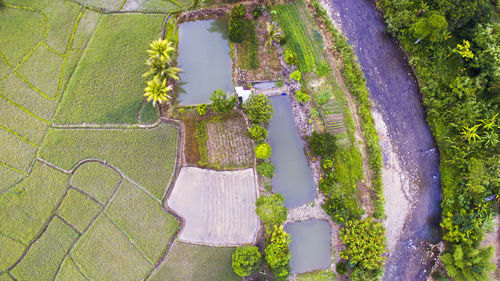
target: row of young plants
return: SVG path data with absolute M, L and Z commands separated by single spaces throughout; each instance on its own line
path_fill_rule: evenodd
M 500 25 L 499 20 L 500 2 L 481 0 L 464 0 L 460 1 L 442 0 L 419 2 L 404 0 L 389 1 L 381 0 L 377 5 L 384 11 L 389 33 L 398 38 L 403 48 L 411 57 L 410 62 L 417 76 L 427 113 L 427 121 L 440 149 L 440 166 L 442 193 L 442 220 L 443 238 L 446 242 L 447 250 L 442 257 L 448 276 L 456 280 L 489 280 L 488 272 L 495 267 L 489 261 L 493 252 L 493 247 L 478 248 L 486 230 L 492 227 L 492 220 L 500 191 L 500 126 L 498 120 L 500 108 Z

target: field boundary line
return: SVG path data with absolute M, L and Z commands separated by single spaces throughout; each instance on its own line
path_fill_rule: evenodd
M 115 124 L 111 123 L 97 124 L 88 123 L 72 124 L 51 124 L 51 127 L 55 129 L 81 130 L 95 130 L 118 129 L 153 129 L 158 127 L 161 125 L 161 121 L 158 119 L 155 123 L 151 124 Z
M 0 162 L 0 166 L 7 168 L 16 172 L 22 174 L 26 176 L 28 176 L 28 173 L 19 169 L 15 168 L 15 167 L 1 161 Z
M 51 52 L 62 57 L 66 56 L 65 55 L 64 53 L 61 53 L 58 51 L 49 46 L 46 42 L 42 42 L 42 45 L 45 47 Z
M 87 281 L 91 281 L 92 279 L 89 277 L 83 272 L 82 267 L 74 258 L 71 254 L 70 252 L 69 255 L 66 257 L 72 260 L 76 267 L 78 271 Z M 56 277 L 57 279 L 57 274 Z M 64 263 L 64 260 L 63 261 Z M 62 266 L 62 263 L 61 264 Z
M 97 204 L 101 207 L 102 207 L 105 205 L 99 201 L 94 197 L 81 189 L 72 185 L 70 185 L 70 189 L 74 190 L 81 193 L 89 199 L 93 201 L 93 202 Z
M 70 223 L 65 219 L 62 217 L 56 212 L 55 216 L 59 219 L 64 223 L 69 226 L 72 230 L 76 232 L 79 236 L 83 234 L 74 226 L 74 225 Z
M 25 142 L 37 148 L 38 148 L 41 146 L 31 141 L 25 137 L 11 129 L 0 125 L 0 129 L 5 131 L 19 138 Z

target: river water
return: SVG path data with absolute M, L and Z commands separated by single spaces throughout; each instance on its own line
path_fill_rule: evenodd
M 380 13 L 377 9 L 374 2 L 366 0 L 323 0 L 334 21 L 338 24 L 353 46 L 356 52 L 365 75 L 373 104 L 373 112 L 376 127 L 381 139 L 381 144 L 385 167 L 383 173 L 387 217 L 385 224 L 387 230 L 388 246 L 390 255 L 386 264 L 384 280 L 426 280 L 433 261 L 425 257 L 430 243 L 434 243 L 440 240 L 439 222 L 441 197 L 439 175 L 439 155 L 433 138 L 425 120 L 425 114 L 417 84 L 405 59 L 396 42 L 385 33 L 386 26 Z

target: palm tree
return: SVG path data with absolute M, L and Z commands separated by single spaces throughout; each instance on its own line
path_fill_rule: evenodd
M 273 42 L 278 42 L 284 37 L 282 33 L 282 29 L 278 27 L 273 23 L 266 22 L 267 35 L 267 39 L 265 45 L 266 47 L 273 44 Z
M 145 91 L 144 97 L 145 96 L 148 102 L 152 100 L 153 107 L 154 105 L 155 107 L 157 103 L 160 104 L 167 101 L 172 97 L 168 94 L 174 88 L 170 85 L 167 86 L 167 80 L 163 79 L 156 75 L 153 79 L 147 82 L 147 87 L 144 89 Z
M 166 59 L 167 63 L 171 63 L 171 56 L 172 52 L 176 49 L 172 46 L 172 42 L 169 42 L 168 39 L 162 40 L 161 38 L 157 40 L 154 40 L 150 45 L 151 49 L 146 51 L 150 56 L 151 57 L 162 57 Z
M 146 64 L 151 68 L 147 72 L 143 74 L 144 77 L 151 76 L 155 76 L 159 75 L 161 77 L 165 78 L 169 78 L 169 77 L 175 80 L 179 80 L 179 78 L 177 74 L 181 71 L 181 69 L 177 67 L 170 66 L 167 58 L 163 56 L 159 57 L 160 56 L 156 56 L 154 57 L 150 57 L 146 62 Z

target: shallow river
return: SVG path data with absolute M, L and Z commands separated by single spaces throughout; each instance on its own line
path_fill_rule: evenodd
M 373 112 L 378 133 L 381 137 L 381 143 L 385 167 L 383 172 L 387 219 L 386 224 L 390 255 L 386 267 L 385 280 L 425 280 L 432 262 L 425 258 L 425 251 L 429 242 L 437 242 L 440 238 L 439 226 L 441 198 L 439 176 L 439 157 L 434 140 L 427 125 L 418 87 L 409 67 L 397 45 L 385 32 L 386 26 L 380 13 L 376 8 L 374 2 L 366 0 L 324 0 L 334 20 L 339 23 L 343 31 L 355 49 L 366 77 L 374 107 Z

